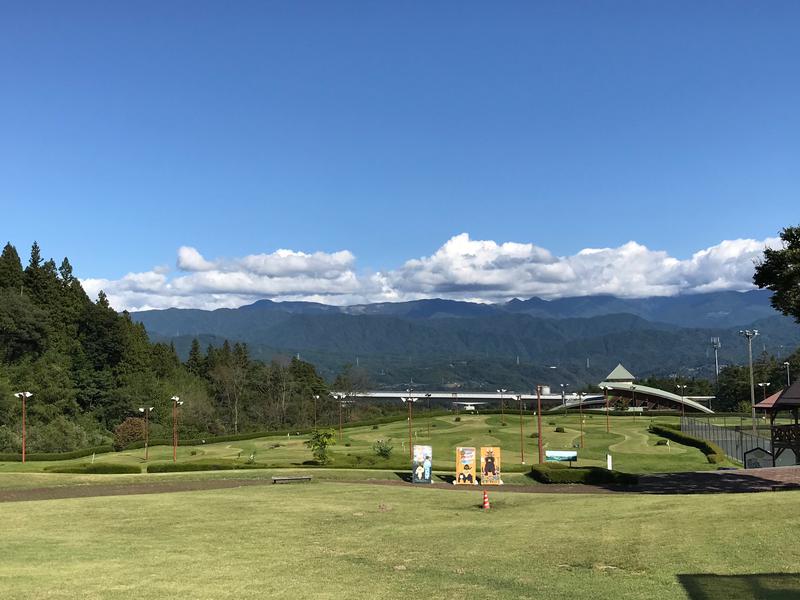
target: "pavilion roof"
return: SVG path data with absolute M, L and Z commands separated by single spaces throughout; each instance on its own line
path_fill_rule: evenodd
M 613 382 L 613 381 L 624 382 L 631 382 L 635 380 L 635 376 L 632 374 L 620 363 L 612 371 L 606 378 L 606 381 Z
M 783 390 L 781 390 L 769 396 L 765 399 L 755 405 L 755 408 L 760 409 L 769 409 L 773 408 L 775 404 L 783 392 Z

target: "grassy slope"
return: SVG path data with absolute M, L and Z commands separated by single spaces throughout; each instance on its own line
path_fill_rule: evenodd
M 657 438 L 647 433 L 649 418 L 611 417 L 611 433 L 605 433 L 605 417 L 598 415 L 584 417 L 585 448 L 579 451 L 580 465 L 605 466 L 606 453 L 611 449 L 615 468 L 635 473 L 698 470 L 714 468 L 698 450 L 673 443 L 668 447 L 655 445 Z M 506 426 L 501 425 L 501 415 L 462 415 L 460 423 L 450 416 L 431 419 L 430 438 L 427 419 L 421 414 L 414 421 L 414 443 L 433 444 L 434 469 L 452 471 L 456 446 L 502 446 L 504 470 L 522 472 L 518 416 L 506 414 Z M 343 443 L 334 447 L 334 465 L 361 468 L 408 469 L 407 449 L 408 439 L 407 421 L 403 420 L 373 428 L 369 426 L 345 429 Z M 305 436 L 283 436 L 179 448 L 179 461 L 245 460 L 254 450 L 257 461 L 278 468 L 299 467 L 312 458 L 304 444 Z M 572 449 L 579 440 L 579 415 L 543 415 L 543 437 L 545 449 Z M 528 466 L 538 460 L 537 441 L 529 436 L 536 430 L 536 420 L 529 416 L 524 423 L 525 458 Z M 96 460 L 118 463 L 143 464 L 144 449 L 96 456 Z M 391 439 L 395 449 L 391 460 L 378 460 L 371 447 L 376 439 Z M 0 463 L 0 472 L 40 471 L 50 463 L 30 462 L 25 465 L 18 463 Z M 158 446 L 150 449 L 150 462 L 172 460 L 171 447 Z M 69 461 L 59 461 L 59 465 L 87 463 L 90 457 Z M 677 422 L 676 418 L 666 417 L 657 422 Z M 554 432 L 557 426 L 564 427 L 565 433 Z
M 782 544 L 778 554 L 768 551 L 773 544 L 790 539 L 800 524 L 797 508 L 800 492 L 753 495 L 685 496 L 492 494 L 493 508 L 487 515 L 477 509 L 480 493 L 319 483 L 290 486 L 270 486 L 218 491 L 0 504 L 4 552 L 0 567 L 2 598 L 188 598 L 203 599 L 252 598 L 560 598 L 686 598 L 677 575 L 698 574 L 734 575 L 760 573 L 796 573 L 800 550 L 796 544 Z M 779 597 L 753 593 L 754 578 L 737 580 L 748 592 L 732 593 L 737 582 L 711 578 L 712 585 L 720 585 L 720 598 Z M 782 583 L 800 594 L 797 575 Z M 756 502 L 763 519 L 749 518 Z M 759 583 L 772 586 L 779 579 L 767 576 Z

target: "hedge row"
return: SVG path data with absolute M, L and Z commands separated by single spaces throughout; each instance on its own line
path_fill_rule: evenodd
M 567 468 L 559 464 L 534 465 L 531 470 L 531 475 L 537 482 L 549 484 L 563 484 L 568 483 L 600 485 L 604 484 L 627 485 L 635 485 L 639 482 L 637 475 L 596 467 L 573 467 Z
M 155 463 L 147 466 L 147 473 L 167 473 L 178 472 L 201 471 L 236 470 L 243 469 L 264 469 L 269 468 L 269 465 L 258 463 L 213 462 L 200 462 L 178 463 L 169 462 L 165 463 Z
M 111 445 L 103 445 L 94 447 L 81 449 L 69 452 L 57 453 L 26 453 L 26 461 L 53 461 L 68 460 L 85 457 L 94 454 L 113 452 L 114 450 Z M 0 462 L 21 462 L 22 458 L 20 454 L 4 453 L 0 453 Z
M 724 462 L 726 458 L 723 449 L 711 442 L 691 436 L 668 427 L 657 425 L 651 425 L 649 429 L 651 433 L 664 437 L 681 444 L 697 448 L 705 455 L 709 463 L 714 464 L 718 464 Z
M 94 463 L 92 464 L 85 464 L 65 466 L 54 466 L 46 467 L 45 471 L 53 473 L 93 474 L 137 474 L 141 473 L 141 468 L 137 465 L 106 463 Z

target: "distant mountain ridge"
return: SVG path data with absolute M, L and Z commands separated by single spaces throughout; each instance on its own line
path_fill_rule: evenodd
M 404 372 L 419 379 L 434 364 L 445 364 L 438 371 L 442 379 L 450 378 L 449 367 L 453 361 L 512 362 L 538 368 L 560 365 L 565 380 L 591 381 L 606 374 L 601 371 L 621 360 L 640 374 L 666 374 L 681 369 L 709 376 L 709 338 L 721 337 L 724 362 L 742 361 L 745 348 L 737 334 L 738 328 L 760 326 L 762 333 L 755 346 L 779 354 L 781 348 L 792 349 L 800 343 L 800 328 L 771 309 L 767 292 L 723 292 L 667 298 L 622 299 L 611 296 L 594 296 L 546 301 L 535 297 L 496 305 L 436 299 L 339 307 L 309 302 L 276 302 L 265 299 L 240 308 L 215 310 L 173 309 L 132 313 L 132 318 L 143 323 L 153 339 L 174 341 L 179 352 L 185 353 L 193 336 L 217 345 L 224 339 L 246 342 L 258 357 L 267 359 L 278 354 L 304 354 L 330 371 L 360 359 L 378 379 L 402 361 Z M 481 366 L 472 367 L 469 377 L 482 378 Z

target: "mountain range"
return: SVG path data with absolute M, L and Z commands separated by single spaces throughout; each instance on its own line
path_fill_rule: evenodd
M 153 340 L 173 342 L 184 357 L 193 337 L 205 344 L 220 345 L 225 339 L 247 343 L 253 355 L 266 361 L 278 355 L 298 355 L 313 362 L 329 377 L 349 363 L 363 367 L 377 386 L 403 385 L 414 379 L 419 384 L 482 387 L 507 384 L 521 387 L 544 379 L 577 384 L 598 381 L 620 361 L 638 375 L 682 374 L 712 377 L 714 361 L 710 338 L 721 338 L 720 360 L 724 364 L 745 361 L 746 347 L 737 330 L 756 327 L 761 333 L 754 343 L 754 353 L 786 354 L 800 344 L 800 326 L 771 309 L 768 291 L 743 292 L 718 292 L 683 296 L 629 299 L 603 295 L 547 300 L 533 298 L 498 304 L 485 304 L 439 299 L 338 306 L 307 302 L 278 302 L 263 300 L 235 309 L 170 309 L 135 312 L 131 318 L 144 324 Z

